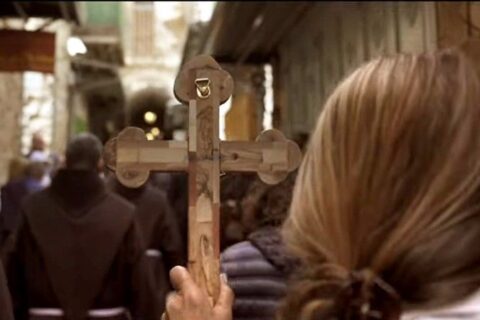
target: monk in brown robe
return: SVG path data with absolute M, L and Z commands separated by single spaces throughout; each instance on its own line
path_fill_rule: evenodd
M 3 268 L 3 264 L 0 260 L 0 320 L 13 320 L 13 315 L 10 296 L 8 291 L 7 284 Z
M 155 274 L 158 306 L 159 311 L 163 313 L 166 294 L 173 289 L 170 284 L 168 275 L 170 269 L 177 265 L 186 265 L 186 258 L 183 253 L 183 241 L 178 224 L 175 219 L 166 194 L 148 182 L 144 185 L 138 188 L 128 188 L 119 183 L 115 177 L 111 175 L 108 182 L 109 188 L 135 205 L 135 216 L 139 224 L 144 241 L 145 247 L 145 253 Z
M 100 176 L 102 146 L 98 138 L 90 134 L 81 134 L 72 140 L 66 151 L 66 169 L 60 170 L 54 178 L 50 187 L 27 198 L 22 207 L 24 218 L 18 230 L 13 250 L 7 263 L 7 270 L 16 319 L 46 320 L 129 319 L 153 320 L 157 318 L 152 273 L 144 256 L 143 245 L 138 225 L 134 219 L 134 207 L 124 199 L 107 191 Z

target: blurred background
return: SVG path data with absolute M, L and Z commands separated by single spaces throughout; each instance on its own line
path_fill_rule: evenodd
M 221 138 L 231 140 L 253 140 L 263 129 L 278 128 L 291 137 L 306 137 L 314 125 L 325 99 L 338 82 L 359 64 L 385 53 L 426 51 L 457 44 L 469 37 L 480 35 L 480 2 L 301 2 L 144 2 L 4 1 L 0 7 L 0 155 L 0 184 L 8 179 L 10 159 L 30 153 L 38 136 L 49 153 L 63 154 L 68 139 L 77 132 L 91 131 L 104 142 L 128 125 L 144 128 L 148 139 L 186 139 L 187 108 L 176 101 L 173 95 L 173 84 L 180 67 L 196 54 L 210 54 L 233 76 L 235 83 L 234 95 L 221 107 Z

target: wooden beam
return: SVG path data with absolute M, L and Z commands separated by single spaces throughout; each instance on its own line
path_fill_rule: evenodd
M 268 3 L 257 3 L 255 4 L 249 4 L 249 6 L 242 7 L 243 10 L 240 10 L 235 16 L 237 20 L 236 24 L 233 28 L 236 32 L 231 31 L 231 38 L 225 39 L 224 43 L 227 43 L 227 52 L 233 56 L 237 61 L 251 45 L 252 42 L 257 42 L 265 20 L 264 14 L 266 13 L 268 7 Z M 237 40 L 233 44 L 231 39 Z
M 228 3 L 224 2 L 219 2 L 216 6 L 211 20 L 207 29 L 205 30 L 203 39 L 198 54 L 211 54 L 221 32 L 226 16 L 226 11 Z
M 149 141 L 140 141 L 131 140 L 129 141 L 117 141 L 117 149 L 116 164 L 109 164 L 109 168 L 113 169 L 119 164 L 126 166 L 135 166 L 135 168 L 158 171 L 186 171 L 188 168 L 188 147 L 186 141 L 165 141 L 161 140 Z
M 118 66 L 117 66 L 113 64 L 104 62 L 99 60 L 83 58 L 75 57 L 71 59 L 72 63 L 83 65 L 90 66 L 102 69 L 108 69 L 112 71 L 116 74 L 118 74 Z
M 57 2 L 60 8 L 60 11 L 63 18 L 67 21 L 71 21 L 71 17 L 67 6 L 67 2 L 68 3 L 70 2 L 61 1 L 59 1 Z
M 47 27 L 53 23 L 53 22 L 57 20 L 56 19 L 50 18 L 48 19 L 41 25 L 36 29 L 35 28 L 34 32 L 38 32 L 42 31 Z
M 248 141 L 220 141 L 220 170 L 224 172 L 288 172 L 292 166 L 292 162 L 298 162 L 298 154 L 294 151 L 295 147 L 291 147 L 292 142 L 288 140 L 283 140 L 271 141 L 266 140 L 253 143 Z M 116 142 L 109 148 L 115 148 L 116 162 L 105 163 L 110 169 L 115 170 L 119 165 L 125 168 L 134 167 L 141 170 L 156 171 L 188 171 L 188 145 L 186 141 L 170 141 L 156 140 L 152 141 L 142 140 L 121 140 Z
M 277 24 L 277 21 L 274 21 L 273 29 L 272 32 L 266 41 L 265 48 L 263 54 L 269 54 L 273 49 L 281 40 L 294 26 L 298 24 L 300 20 L 304 17 L 305 13 L 312 9 L 316 5 L 320 5 L 314 2 L 303 2 L 295 5 L 294 11 L 288 10 L 286 19 L 280 23 Z M 285 5 L 285 3 L 280 3 L 277 5 Z M 284 16 L 283 14 L 281 20 Z
M 262 31 L 265 31 L 264 22 L 265 24 L 266 14 L 268 10 L 268 5 L 265 5 L 260 13 L 256 17 L 253 22 L 248 33 L 244 38 L 244 40 L 241 44 L 240 48 L 245 48 L 238 50 L 242 53 L 238 56 L 237 64 L 242 64 L 254 49 L 258 42 L 263 39 L 261 38 Z
M 99 44 L 106 44 L 115 45 L 120 43 L 119 37 L 116 35 L 98 35 L 92 34 L 90 35 L 80 35 L 79 37 L 84 43 Z
M 20 2 L 12 2 L 13 5 L 16 11 L 19 15 L 24 21 L 24 24 L 28 19 L 28 15 L 23 7 Z
M 76 85 L 76 89 L 83 92 L 94 90 L 101 88 L 101 87 L 110 86 L 117 83 L 120 83 L 120 81 L 117 77 L 113 79 L 107 79 L 95 81 L 91 81 L 91 80 Z
M 436 2 L 437 16 L 437 23 L 438 47 L 443 48 L 458 45 L 467 39 L 469 35 L 469 15 L 467 11 L 467 2 L 458 2 L 446 1 L 444 2 Z

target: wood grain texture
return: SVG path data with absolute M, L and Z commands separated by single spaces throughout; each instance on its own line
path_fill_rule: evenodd
M 397 51 L 395 19 L 394 12 L 394 4 L 390 2 L 365 2 L 364 5 L 366 8 L 366 21 L 365 19 L 366 26 L 368 43 L 367 43 L 369 55 L 368 59 L 373 59 L 385 54 L 392 54 Z
M 438 26 L 438 44 L 439 48 L 443 48 L 457 45 L 464 41 L 468 38 L 469 29 L 468 22 L 468 9 L 467 2 L 459 1 L 460 2 L 452 1 L 436 2 Z M 473 9 L 475 6 L 475 2 L 471 3 Z M 475 8 L 474 10 L 471 12 L 475 12 Z
M 220 175 L 219 166 L 215 163 L 219 161 L 215 155 L 219 149 L 218 125 L 219 99 L 219 90 L 216 86 L 220 80 L 219 75 L 213 70 L 201 69 L 196 71 L 196 78 L 207 78 L 211 80 L 211 96 L 207 99 L 191 100 L 190 106 L 195 108 L 196 130 L 188 140 L 196 144 L 196 149 L 189 154 L 197 160 L 191 162 L 191 171 L 189 175 L 189 192 L 190 196 L 189 215 L 189 269 L 198 285 L 206 289 L 210 297 L 216 300 L 219 290 L 219 233 L 217 232 L 219 223 L 219 191 L 218 180 L 214 177 Z
M 108 168 L 115 171 L 120 182 L 128 187 L 137 187 L 145 183 L 149 176 L 150 171 L 187 171 L 189 175 L 188 181 L 189 217 L 189 250 L 188 267 L 195 282 L 206 291 L 213 303 L 217 298 L 219 293 L 220 217 L 220 171 L 256 171 L 262 180 L 268 183 L 277 183 L 286 177 L 287 173 L 297 168 L 300 162 L 301 154 L 299 147 L 291 141 L 286 139 L 279 130 L 268 130 L 259 135 L 256 142 L 219 142 L 219 107 L 231 94 L 233 83 L 230 75 L 226 72 L 209 56 L 198 56 L 185 65 L 175 83 L 175 94 L 180 101 L 189 103 L 189 133 L 187 142 L 169 141 L 147 141 L 144 131 L 138 128 L 130 127 L 125 129 L 115 138 L 106 143 L 104 154 L 104 159 Z M 200 79 L 208 79 L 210 84 L 210 95 L 205 96 L 198 95 L 195 82 Z
M 397 5 L 399 41 L 399 52 L 420 53 L 426 51 L 425 22 L 425 9 L 421 2 L 398 2 Z
M 301 157 L 301 151 L 297 145 L 291 140 L 287 140 L 280 131 L 272 129 L 262 132 L 257 139 L 255 143 L 247 142 L 235 142 L 225 141 L 221 142 L 221 171 L 230 172 L 258 172 L 260 179 L 267 184 L 275 184 L 280 182 L 285 179 L 289 172 L 293 171 L 300 165 Z

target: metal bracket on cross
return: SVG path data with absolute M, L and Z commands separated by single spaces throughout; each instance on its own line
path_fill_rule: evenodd
M 119 181 L 127 187 L 136 188 L 147 182 L 150 171 L 183 171 L 189 173 L 189 256 L 188 267 L 194 279 L 199 286 L 205 289 L 211 298 L 216 301 L 219 290 L 219 238 L 220 178 L 221 172 L 257 172 L 262 181 L 269 184 L 280 183 L 288 174 L 299 166 L 301 159 L 301 151 L 295 143 L 286 139 L 280 131 L 272 129 L 262 132 L 254 142 L 242 141 L 219 141 L 219 106 L 231 96 L 233 88 L 233 81 L 230 75 L 220 67 L 211 56 L 201 55 L 187 62 L 176 79 L 174 93 L 179 101 L 189 105 L 189 118 L 188 141 L 148 141 L 143 130 L 133 127 L 126 128 L 116 137 L 106 143 L 104 153 L 104 161 L 108 168 L 115 171 Z

